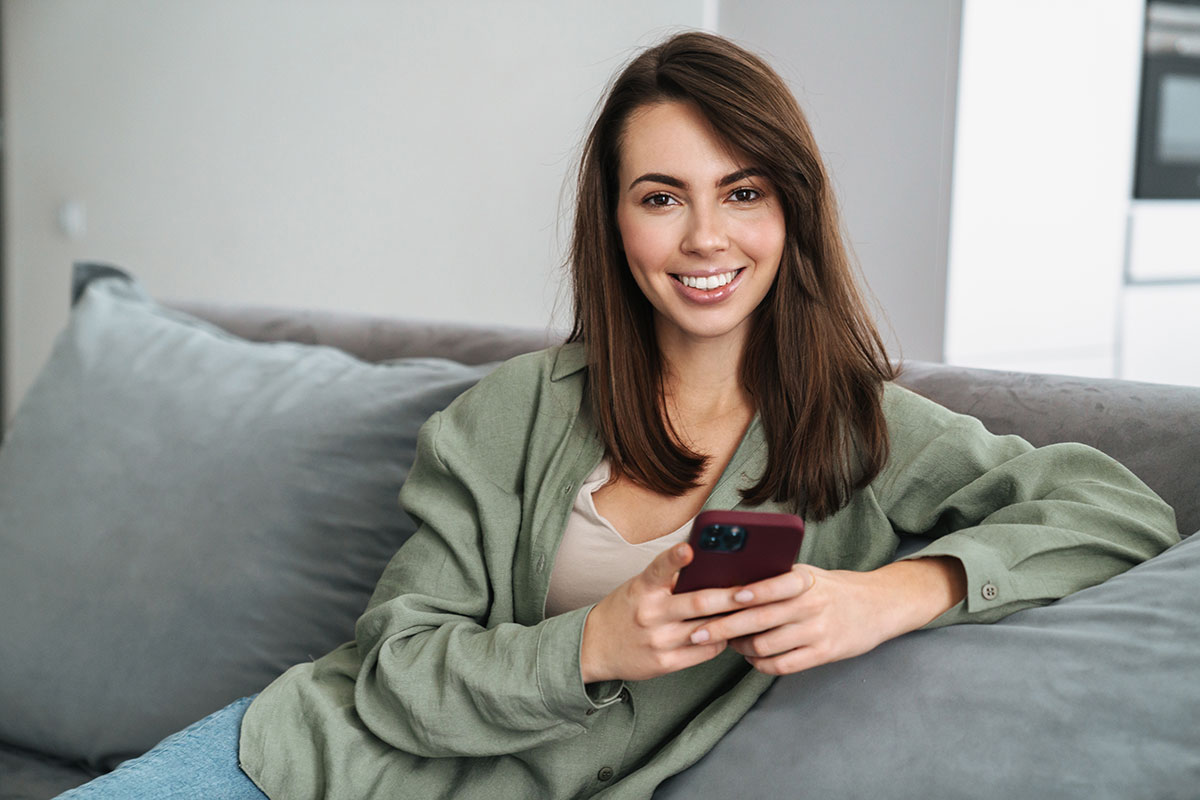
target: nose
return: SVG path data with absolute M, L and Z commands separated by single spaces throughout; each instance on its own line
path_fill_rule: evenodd
M 684 253 L 701 257 L 707 257 L 727 249 L 729 245 L 728 233 L 725 226 L 725 221 L 720 210 L 699 205 L 693 205 L 688 216 L 687 228 L 680 246 Z

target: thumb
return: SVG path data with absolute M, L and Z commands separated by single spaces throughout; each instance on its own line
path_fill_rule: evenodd
M 692 548 L 686 543 L 682 543 L 669 548 L 655 557 L 642 573 L 644 579 L 652 586 L 670 588 L 674 585 L 675 578 L 680 569 L 690 563 L 693 557 Z
M 799 578 L 801 582 L 798 594 L 802 594 L 810 590 L 816 582 L 816 568 L 805 564 L 795 564 L 792 568 L 792 574 Z

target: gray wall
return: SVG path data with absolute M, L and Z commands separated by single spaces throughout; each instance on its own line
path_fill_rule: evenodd
M 66 319 L 69 264 L 79 258 L 103 259 L 133 269 L 154 295 L 333 308 L 444 319 L 547 326 L 566 308 L 558 271 L 569 226 L 563 194 L 581 135 L 609 76 L 638 48 L 683 27 L 718 27 L 769 57 L 791 81 L 810 116 L 840 191 L 851 240 L 905 356 L 938 359 L 942 345 L 947 202 L 960 0 L 747 0 L 610 0 L 606 3 L 466 0 L 212 0 L 170 3 L 152 0 L 2 0 L 6 228 L 3 309 L 7 412 L 11 415 Z M 85 212 L 86 224 L 72 235 L 58 220 L 68 202 Z
M 943 353 L 951 175 L 959 35 L 963 0 L 791 0 L 726 0 L 721 3 L 717 26 L 721 32 L 765 53 L 791 85 L 812 126 L 838 190 L 849 239 L 879 305 L 879 319 L 905 357 L 941 361 Z
M 559 203 L 581 135 L 611 73 L 637 49 L 683 27 L 701 27 L 712 5 L 701 0 L 607 0 L 603 3 L 530 0 L 186 0 L 4 0 L 3 32 L 7 230 L 4 323 L 9 414 L 47 356 L 54 336 L 66 321 L 70 262 L 80 257 L 107 260 L 134 270 L 154 295 L 323 307 L 423 317 L 548 325 L 558 297 L 561 244 L 568 228 Z M 86 231 L 73 238 L 59 228 L 58 212 L 69 201 L 86 211 Z

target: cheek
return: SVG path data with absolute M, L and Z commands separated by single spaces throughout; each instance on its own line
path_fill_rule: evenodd
M 772 217 L 758 221 L 745 231 L 745 246 L 752 251 L 752 255 L 757 260 L 767 262 L 779 262 L 784 248 L 786 233 L 785 226 L 782 219 L 776 219 Z
M 638 220 L 634 215 L 625 215 L 619 212 L 617 218 L 618 230 L 626 257 L 635 272 L 640 268 L 653 267 L 662 257 L 662 233 L 654 226 Z

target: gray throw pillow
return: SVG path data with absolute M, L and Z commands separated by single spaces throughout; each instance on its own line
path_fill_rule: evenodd
M 145 750 L 166 735 L 240 696 L 256 692 L 291 664 L 318 656 L 353 636 L 353 625 L 388 559 L 414 529 L 395 499 L 414 455 L 416 434 L 421 423 L 490 370 L 437 359 L 409 359 L 372 366 L 331 348 L 283 343 L 251 343 L 153 302 L 129 276 L 113 268 L 91 267 L 78 272 L 71 320 L 11 424 L 0 459 L 0 741 L 104 769 Z
M 1200 542 L 1199 533 L 1128 572 L 1045 607 L 1025 610 L 993 625 L 952 627 L 914 633 L 890 642 L 863 656 L 779 679 L 739 723 L 701 762 L 661 786 L 655 800 L 702 797 L 989 798 L 1113 798 L 1195 798 L 1200 792 Z

